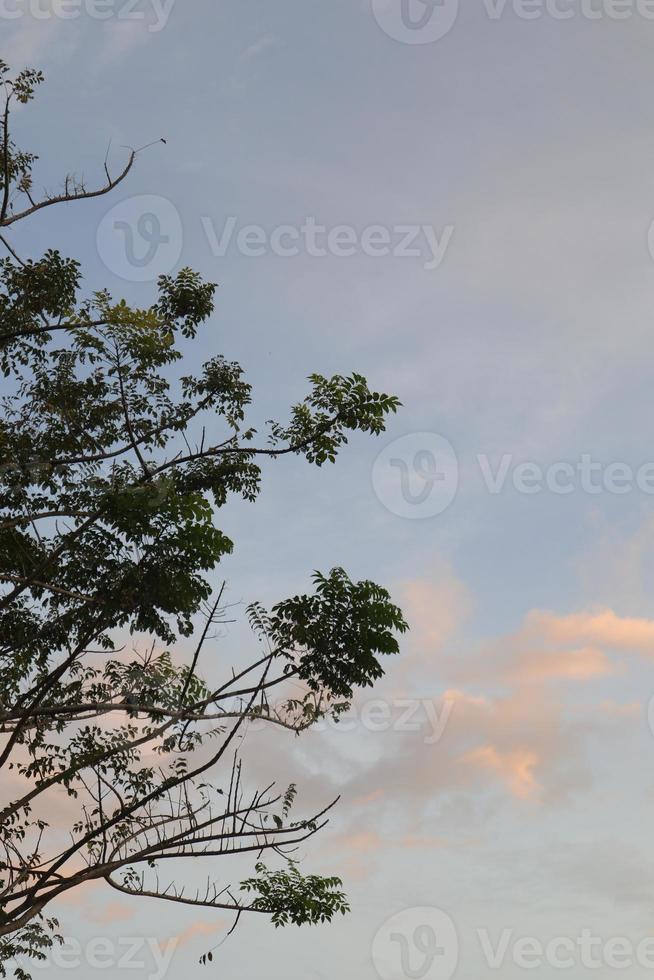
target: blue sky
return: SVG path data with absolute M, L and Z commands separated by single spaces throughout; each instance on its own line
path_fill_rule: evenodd
M 252 780 L 273 771 L 304 784 L 309 804 L 342 793 L 340 813 L 306 860 L 307 867 L 343 873 L 353 914 L 333 927 L 288 934 L 248 921 L 217 953 L 223 977 L 402 979 L 401 944 L 389 936 L 405 934 L 413 969 L 428 980 L 492 976 L 482 936 L 496 947 L 505 929 L 511 933 L 499 973 L 510 980 L 525 973 L 516 938 L 575 943 L 574 976 L 614 976 L 616 956 L 607 951 L 594 971 L 579 961 L 579 938 L 587 928 L 605 944 L 624 936 L 636 948 L 654 929 L 654 861 L 651 840 L 654 740 L 648 721 L 654 643 L 654 497 L 636 485 L 636 472 L 654 460 L 652 436 L 654 265 L 647 239 L 654 216 L 653 23 L 642 3 L 562 0 L 532 7 L 466 0 L 450 30 L 437 40 L 409 44 L 398 27 L 400 0 L 276 1 L 179 0 L 165 8 L 113 0 L 101 22 L 80 2 L 78 18 L 33 15 L 49 4 L 5 2 L 0 17 L 5 61 L 42 66 L 48 79 L 34 106 L 16 116 L 21 141 L 41 156 L 37 177 L 51 189 L 68 170 L 99 178 L 108 143 L 115 168 L 129 147 L 167 138 L 140 154 L 135 171 L 114 197 L 33 217 L 16 233 L 17 244 L 34 254 L 51 245 L 82 259 L 87 284 L 146 305 L 169 256 L 221 284 L 216 314 L 188 355 L 191 366 L 219 351 L 241 361 L 254 387 L 257 418 L 279 417 L 305 392 L 307 374 L 361 371 L 376 388 L 397 393 L 405 405 L 380 441 L 355 438 L 335 468 L 316 472 L 298 460 L 271 467 L 260 503 L 227 507 L 220 520 L 238 547 L 224 567 L 232 600 L 274 600 L 305 587 L 312 569 L 339 565 L 388 585 L 405 606 L 413 633 L 376 694 L 363 697 L 350 730 L 310 733 L 295 744 L 248 735 Z M 230 926 L 205 913 L 117 902 L 98 888 L 59 911 L 66 933 L 82 940 L 146 936 L 163 942 L 181 935 L 169 974 L 203 975 L 196 960 Z M 398 516 L 400 466 L 390 465 L 381 484 L 374 474 L 377 455 L 404 461 L 414 496 L 426 489 L 416 459 L 433 444 L 426 432 L 449 440 L 456 457 L 458 493 L 441 513 Z M 152 212 L 170 241 L 136 282 L 109 209 L 138 233 L 138 217 Z M 416 929 L 431 923 L 429 908 L 451 917 L 459 948 L 423 968 Z M 302 229 L 308 220 L 354 237 L 353 255 L 308 255 Z M 402 227 L 428 228 L 445 250 L 435 268 L 423 232 L 417 257 L 392 254 Z M 246 225 L 264 229 L 263 255 L 250 255 L 234 241 Z M 548 490 L 547 475 L 563 463 L 574 470 L 569 494 Z M 390 255 L 374 255 L 362 245 L 374 225 L 390 236 Z M 539 492 L 525 493 L 515 467 L 527 463 L 543 474 Z M 276 255 L 268 237 L 284 225 L 300 254 Z M 223 642 L 224 655 L 248 648 L 247 632 L 237 623 Z M 385 702 L 393 723 L 372 723 L 364 705 L 373 697 Z M 577 467 L 590 456 L 601 491 L 583 489 Z M 211 244 L 231 218 L 236 234 L 222 257 Z M 483 472 L 496 473 L 505 458 L 507 476 L 499 492 L 490 492 Z M 85 962 L 77 973 L 123 976 L 114 956 L 106 970 Z M 634 956 L 621 975 L 635 979 L 652 971 Z M 417 730 L 397 721 L 407 700 L 416 707 Z M 545 955 L 529 972 L 539 979 L 558 969 Z M 615 492 L 615 463 L 632 479 L 626 492 Z M 445 724 L 436 741 L 426 701 Z M 430 14 L 422 0 L 411 0 L 413 15 Z M 454 15 L 452 0 L 428 19 Z M 59 966 L 49 971 L 56 979 L 76 972 Z

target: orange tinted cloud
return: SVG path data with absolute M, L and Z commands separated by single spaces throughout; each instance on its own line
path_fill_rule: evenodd
M 564 616 L 557 616 L 549 612 L 533 611 L 525 618 L 525 629 L 529 632 L 534 632 L 553 643 L 560 644 L 570 644 L 583 643 L 620 650 L 634 651 L 650 657 L 654 657 L 654 621 L 642 618 L 619 617 L 612 609 L 606 609 L 593 613 L 581 613 Z
M 401 846 L 406 849 L 440 849 L 448 846 L 449 842 L 446 838 L 419 836 L 409 835 L 403 838 L 401 842 Z
M 112 902 L 103 909 L 98 912 L 92 913 L 88 916 L 91 921 L 98 924 L 111 924 L 117 922 L 131 920 L 134 916 L 134 910 L 122 902 Z
M 644 707 L 642 703 L 638 701 L 619 703 L 612 700 L 605 700 L 599 706 L 601 711 L 608 715 L 621 716 L 638 716 L 642 714 Z
M 538 758 L 534 752 L 530 750 L 518 749 L 506 752 L 501 752 L 491 745 L 487 745 L 478 748 L 466 754 L 461 760 L 465 764 L 496 773 L 512 795 L 520 799 L 527 799 L 534 796 L 540 788 L 534 776 L 533 770 L 538 762 Z
M 597 677 L 607 676 L 615 673 L 615 667 L 603 651 L 595 647 L 589 646 L 577 649 L 567 650 L 530 650 L 519 657 L 512 671 L 513 680 L 531 683 L 553 679 L 585 680 Z
M 350 850 L 354 850 L 360 854 L 373 852 L 380 849 L 382 842 L 379 834 L 371 832 L 363 832 L 342 838 L 341 842 L 342 846 Z
M 384 789 L 378 789 L 359 797 L 355 798 L 352 802 L 352 806 L 359 806 L 363 807 L 368 806 L 373 803 L 378 802 L 384 797 L 385 793 Z
M 175 938 L 179 947 L 189 944 L 195 939 L 199 937 L 210 937 L 227 929 L 228 925 L 226 919 L 219 918 L 212 922 L 195 922 L 189 926 Z
M 403 655 L 400 659 L 399 667 L 394 673 L 396 680 L 418 665 L 430 664 L 439 657 L 450 640 L 457 635 L 472 606 L 472 602 L 467 588 L 446 563 L 440 563 L 430 576 L 405 582 L 399 591 L 401 606 L 411 631 L 403 640 Z

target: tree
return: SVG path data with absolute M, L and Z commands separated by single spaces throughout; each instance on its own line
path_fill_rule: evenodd
M 314 575 L 312 592 L 279 602 L 270 611 L 255 603 L 247 612 L 259 646 L 250 663 L 227 670 L 221 684 L 209 683 L 200 674 L 203 652 L 225 614 L 223 590 L 214 595 L 207 576 L 233 547 L 215 520 L 232 493 L 254 502 L 261 482 L 260 461 L 296 453 L 319 467 L 333 461 L 353 430 L 379 435 L 399 403 L 393 396 L 372 392 L 362 376 L 310 377 L 310 394 L 291 410 L 287 424 L 271 422 L 262 445 L 246 417 L 252 394 L 239 366 L 218 355 L 197 374 L 170 380 L 184 342 L 192 342 L 213 311 L 215 287 L 187 268 L 159 279 L 156 302 L 139 310 L 101 290 L 84 297 L 79 263 L 51 249 L 39 258 L 22 257 L 10 239 L 13 225 L 39 211 L 108 193 L 127 178 L 139 154 L 131 151 L 124 169 L 94 190 L 68 176 L 60 194 L 35 196 L 32 171 L 36 157 L 15 146 L 10 129 L 13 106 L 30 103 L 43 76 L 32 69 L 15 75 L 0 61 L 4 97 L 0 152 L 0 242 L 7 252 L 0 262 L 0 364 L 7 388 L 0 409 L 0 800 L 0 973 L 13 957 L 45 959 L 59 928 L 49 908 L 58 897 L 86 882 L 100 879 L 123 893 L 218 909 L 266 914 L 278 925 L 324 922 L 348 907 L 339 879 L 303 875 L 291 854 L 325 825 L 332 802 L 318 813 L 294 816 L 296 788 L 247 791 L 236 739 L 254 720 L 300 734 L 323 716 L 346 712 L 355 688 L 369 686 L 384 673 L 379 658 L 395 653 L 406 622 L 384 589 L 369 581 L 353 582 L 342 569 Z M 233 887 L 215 883 L 199 894 L 164 880 L 168 862 L 247 854 L 256 861 L 253 876 Z M 53 794 L 65 794 L 74 816 L 64 834 L 46 819 Z M 275 871 L 264 863 L 265 855 L 284 859 Z M 302 691 L 288 694 L 291 679 Z M 135 648 L 120 643 L 133 634 Z

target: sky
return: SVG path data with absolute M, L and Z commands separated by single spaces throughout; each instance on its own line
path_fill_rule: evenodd
M 257 418 L 279 417 L 306 392 L 309 373 L 364 373 L 374 388 L 398 394 L 404 406 L 379 440 L 354 437 L 334 468 L 315 470 L 299 459 L 270 467 L 257 505 L 230 503 L 219 519 L 237 547 L 218 572 L 234 603 L 271 602 L 307 588 L 313 570 L 338 566 L 386 585 L 404 609 L 412 630 L 378 688 L 359 697 L 346 721 L 293 739 L 251 731 L 243 747 L 250 780 L 297 781 L 307 807 L 342 796 L 334 821 L 302 856 L 306 870 L 342 875 L 353 913 L 333 925 L 298 932 L 248 920 L 224 943 L 231 922 L 212 912 L 124 900 L 98 886 L 72 897 L 56 909 L 66 935 L 79 943 L 47 969 L 51 977 L 204 976 L 199 957 L 211 946 L 221 977 L 279 980 L 482 980 L 486 977 L 647 977 L 654 971 L 654 706 L 654 468 L 653 415 L 654 207 L 654 5 L 648 0 L 376 0 L 231 0 L 0 0 L 1 57 L 15 67 L 40 66 L 48 77 L 36 103 L 16 116 L 17 138 L 40 156 L 36 179 L 53 190 L 68 171 L 100 180 L 105 156 L 117 171 L 129 147 L 145 147 L 131 176 L 112 196 L 35 216 L 15 230 L 15 242 L 29 255 L 53 246 L 82 260 L 86 284 L 146 305 L 158 274 L 189 265 L 220 285 L 216 313 L 186 355 L 191 369 L 219 351 L 241 362 L 254 387 Z M 239 621 L 219 641 L 224 658 L 253 642 Z

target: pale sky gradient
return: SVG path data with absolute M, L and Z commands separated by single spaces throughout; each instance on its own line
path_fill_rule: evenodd
M 149 20 L 120 19 L 126 0 L 115 0 L 110 19 L 0 19 L 3 60 L 44 67 L 48 81 L 35 105 L 16 119 L 23 142 L 43 157 L 37 175 L 52 189 L 68 169 L 98 177 L 109 140 L 116 166 L 125 147 L 168 139 L 141 155 L 136 171 L 114 198 L 31 218 L 15 236 L 27 253 L 52 245 L 83 260 L 87 284 L 147 305 L 153 284 L 125 282 L 98 257 L 95 232 L 111 205 L 142 194 L 166 198 L 182 217 L 181 259 L 221 285 L 216 315 L 188 356 L 192 365 L 218 351 L 241 361 L 254 386 L 257 418 L 282 417 L 311 372 L 364 372 L 375 387 L 399 394 L 405 406 L 380 442 L 355 438 L 335 468 L 317 472 L 298 460 L 271 467 L 258 505 L 231 504 L 220 517 L 238 547 L 224 567 L 232 600 L 269 602 L 305 588 L 312 570 L 336 565 L 389 586 L 406 609 L 413 632 L 376 692 L 363 696 L 349 725 L 292 739 L 248 735 L 245 757 L 250 779 L 298 780 L 308 806 L 342 793 L 339 815 L 307 853 L 305 868 L 343 874 L 354 912 L 331 927 L 276 932 L 262 921 L 248 921 L 216 954 L 220 977 L 277 980 L 404 980 L 398 968 L 373 962 L 373 939 L 386 920 L 405 909 L 436 907 L 451 916 L 459 934 L 459 980 L 524 976 L 509 954 L 499 972 L 485 962 L 477 930 L 549 941 L 555 937 L 628 937 L 635 945 L 654 933 L 654 741 L 647 706 L 654 691 L 654 497 L 635 486 L 630 493 L 519 493 L 513 482 L 515 464 L 576 464 L 583 457 L 637 468 L 654 461 L 654 268 L 647 237 L 654 215 L 654 24 L 627 2 L 631 18 L 583 17 L 581 0 L 562 3 L 575 17 L 522 20 L 510 2 L 495 20 L 482 0 L 466 0 L 450 33 L 433 43 L 404 44 L 382 31 L 367 0 L 177 0 L 161 26 L 144 0 Z M 205 235 L 208 220 L 219 235 L 229 215 L 242 225 L 300 226 L 309 216 L 330 227 L 425 225 L 454 231 L 440 267 L 425 270 L 425 257 L 245 256 L 234 247 L 215 257 Z M 57 910 L 66 934 L 80 937 L 182 937 L 168 976 L 205 976 L 196 961 L 231 925 L 211 913 L 120 900 L 98 887 Z M 372 468 L 379 451 L 400 437 L 427 431 L 447 438 L 458 456 L 459 493 L 445 512 L 422 520 L 396 516 L 374 492 Z M 391 704 L 418 698 L 418 731 L 371 731 L 371 698 Z M 94 969 L 87 963 L 77 970 L 49 969 L 52 978 L 147 976 L 154 970 Z M 567 975 L 636 978 L 653 974 L 638 964 L 619 971 L 607 963 L 594 972 L 578 964 Z M 495 470 L 509 456 L 508 480 L 498 494 L 487 491 L 478 455 Z M 221 642 L 223 658 L 251 642 L 240 624 Z M 526 972 L 539 980 L 560 972 L 545 964 Z M 426 980 L 450 980 L 439 966 Z

